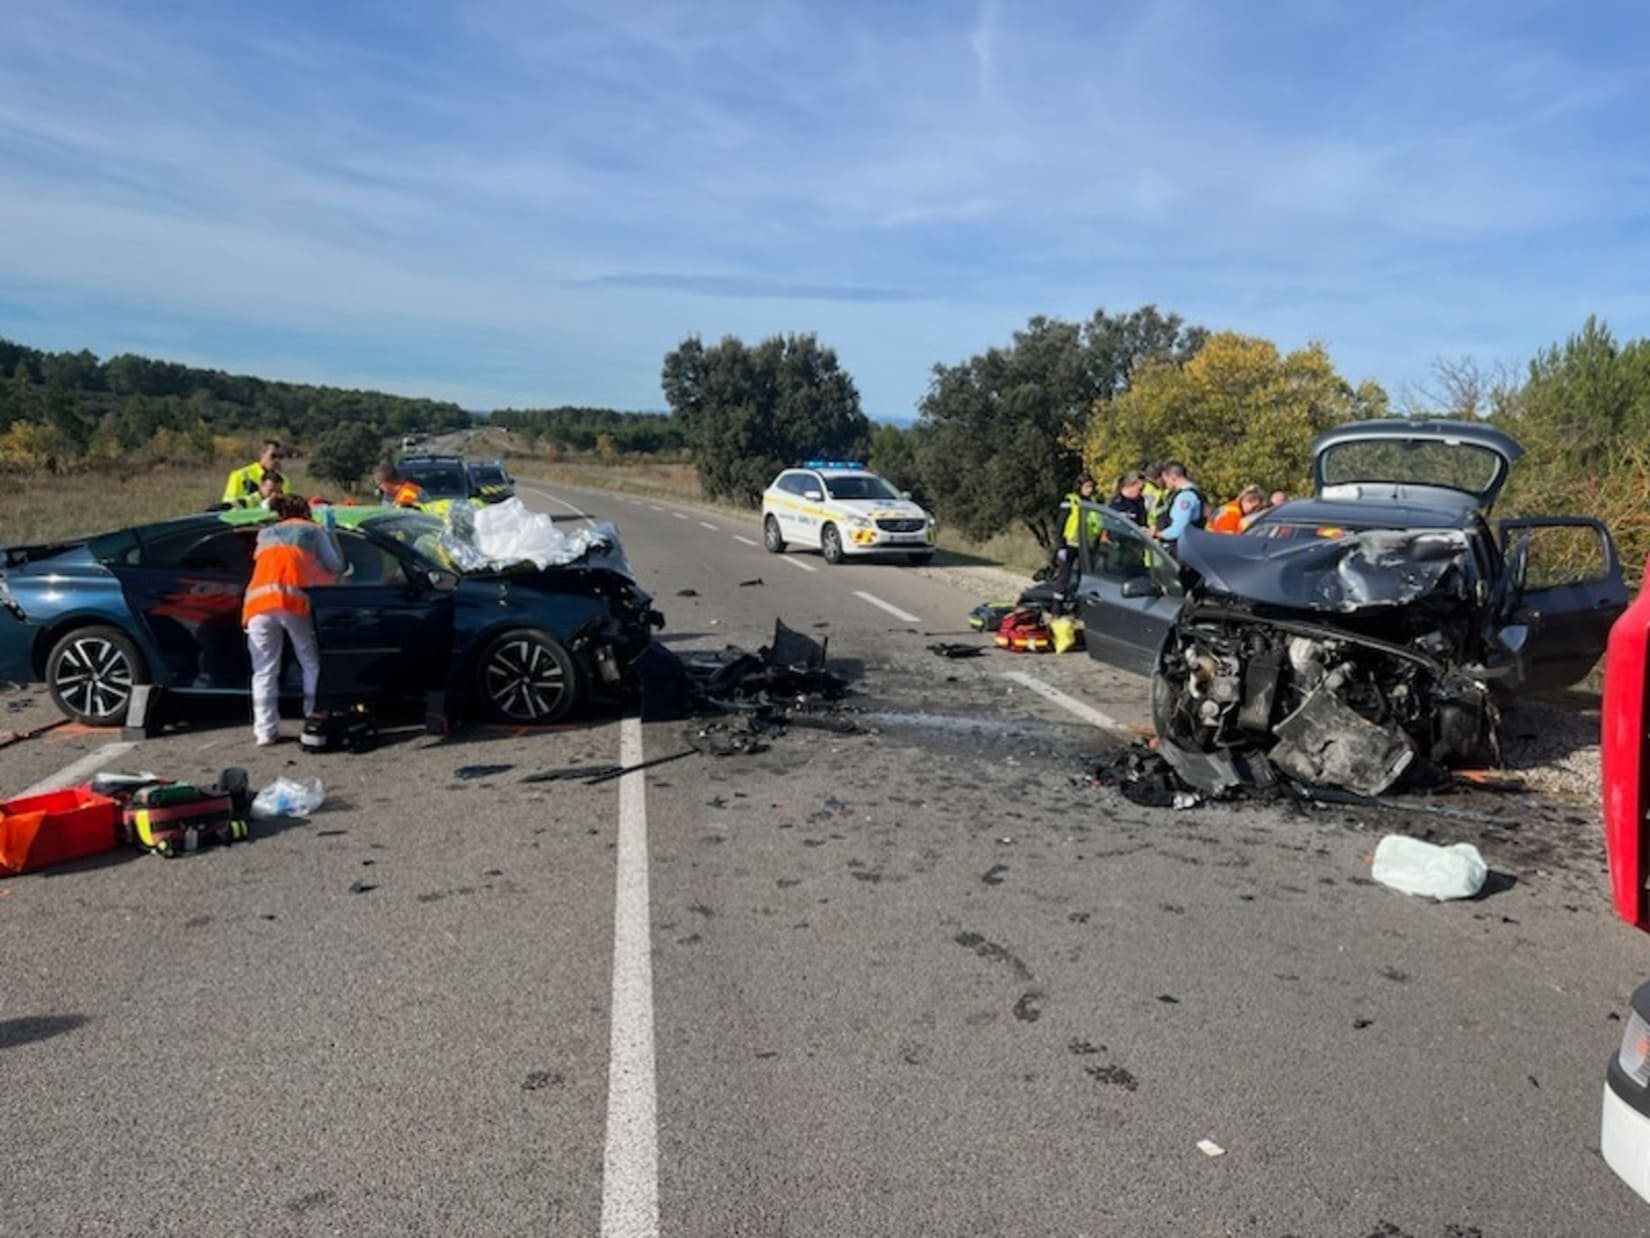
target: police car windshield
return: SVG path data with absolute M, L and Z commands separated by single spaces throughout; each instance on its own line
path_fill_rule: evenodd
M 892 500 L 900 498 L 899 493 L 882 478 L 874 475 L 845 475 L 827 477 L 826 482 L 831 498 L 841 500 Z
M 468 497 L 469 487 L 465 471 L 461 466 L 441 464 L 428 465 L 403 464 L 400 469 L 401 476 L 419 486 L 429 497 L 436 498 Z
M 503 467 L 496 465 L 472 465 L 470 468 L 472 476 L 476 483 L 484 485 L 502 484 L 505 480 Z

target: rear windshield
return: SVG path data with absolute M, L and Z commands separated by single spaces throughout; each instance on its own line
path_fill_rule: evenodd
M 460 465 L 402 465 L 399 471 L 404 479 L 412 481 L 432 497 L 468 497 L 469 487 L 466 472 Z
M 881 477 L 870 475 L 847 475 L 827 478 L 827 484 L 831 498 L 841 500 L 891 500 L 900 498 L 899 493 Z
M 492 465 L 471 466 L 470 472 L 476 484 L 481 485 L 503 484 L 505 480 L 504 470 L 500 466 Z
M 1339 444 L 1325 449 L 1319 459 L 1325 486 L 1362 482 L 1380 482 L 1444 487 L 1479 495 L 1495 485 L 1504 466 L 1503 458 L 1494 451 L 1470 444 L 1427 441 L 1366 440 Z

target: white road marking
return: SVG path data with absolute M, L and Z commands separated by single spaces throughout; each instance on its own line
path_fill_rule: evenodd
M 537 486 L 524 487 L 557 504 L 594 527 L 596 522 L 580 509 L 566 502 L 555 495 Z
M 135 742 L 119 741 L 105 744 L 84 755 L 58 772 L 27 788 L 18 794 L 17 798 L 25 798 L 76 785 L 112 761 L 135 747 Z
M 652 995 L 647 826 L 644 776 L 636 773 L 620 779 L 607 1123 L 603 1166 L 601 1235 L 605 1238 L 656 1238 L 658 1232 L 657 1113 Z M 620 765 L 628 768 L 644 761 L 641 721 L 628 717 L 621 724 Z
M 901 609 L 886 601 L 864 591 L 855 591 L 855 596 L 870 604 L 883 610 L 908 623 L 916 623 L 921 621 L 919 617 Z
M 719 527 L 711 523 L 704 521 L 699 521 L 700 527 L 713 531 L 719 531 Z
M 815 572 L 818 568 L 796 558 L 783 555 L 779 557 L 779 561 L 795 568 L 808 572 Z
M 735 541 L 750 547 L 757 547 L 761 544 L 756 541 L 740 535 L 731 535 Z
M 658 505 L 649 503 L 648 505 L 653 511 L 662 513 L 665 509 Z
M 1014 671 L 1003 673 L 1003 677 L 1025 687 L 1078 717 L 1100 728 L 1127 733 L 1128 728 L 1104 712 L 1057 689 L 1028 673 Z
M 676 518 L 684 521 L 690 519 L 685 513 L 679 512 L 672 512 L 671 514 Z

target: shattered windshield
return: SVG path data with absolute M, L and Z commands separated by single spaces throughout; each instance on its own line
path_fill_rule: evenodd
M 1344 442 L 1324 449 L 1319 459 L 1323 486 L 1373 482 L 1436 486 L 1482 495 L 1496 486 L 1506 465 L 1501 455 L 1493 450 L 1463 442 L 1399 440 L 1387 438 Z
M 873 475 L 850 475 L 829 478 L 827 484 L 831 498 L 841 500 L 896 500 L 902 497 L 884 478 Z

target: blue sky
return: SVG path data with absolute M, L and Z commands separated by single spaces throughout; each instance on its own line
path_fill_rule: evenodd
M 1345 374 L 1402 388 L 1441 354 L 1517 364 L 1597 311 L 1623 336 L 1650 334 L 1650 9 L 1640 4 L 1229 2 L 628 3 L 622 0 L 85 3 L 12 5 L 0 45 L 0 334 L 45 347 L 144 352 L 240 371 L 454 398 L 472 408 L 569 402 L 657 409 L 661 356 L 683 337 L 813 330 L 838 350 L 875 418 L 909 418 L 933 366 L 1002 342 L 1033 313 L 1075 317 L 1152 302 L 1205 325 L 1267 335 L 1290 347 L 1321 338 Z

